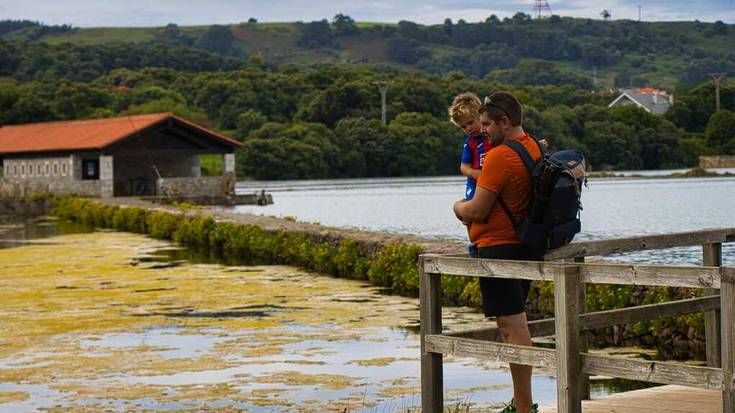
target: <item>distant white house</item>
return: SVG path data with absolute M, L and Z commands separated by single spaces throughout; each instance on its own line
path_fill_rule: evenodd
M 621 105 L 636 105 L 650 113 L 661 115 L 665 113 L 673 104 L 673 96 L 662 90 L 646 87 L 647 88 L 622 89 L 620 95 L 607 106 L 611 107 Z

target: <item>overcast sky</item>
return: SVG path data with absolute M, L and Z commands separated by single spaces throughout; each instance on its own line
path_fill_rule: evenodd
M 81 27 L 114 26 L 161 26 L 171 22 L 181 25 L 236 23 L 253 17 L 262 22 L 285 21 L 309 21 L 332 17 L 338 13 L 344 13 L 359 21 L 392 22 L 407 20 L 423 23 L 441 23 L 448 17 L 454 20 L 463 19 L 469 22 L 481 21 L 493 13 L 501 17 L 511 16 L 518 11 L 532 13 L 533 0 L 485 0 L 481 1 L 467 0 L 379 0 L 375 1 L 319 0 L 298 1 L 292 0 L 200 0 L 88 0 L 66 1 L 42 0 L 0 0 L 0 19 L 25 19 L 38 20 L 48 24 L 70 24 Z M 735 23 L 735 0 L 657 0 L 653 1 L 633 0 L 548 0 L 555 15 L 598 18 L 603 9 L 611 10 L 613 19 L 638 19 L 638 5 L 642 5 L 642 19 L 648 21 L 692 20 L 710 21 L 721 20 L 728 23 Z

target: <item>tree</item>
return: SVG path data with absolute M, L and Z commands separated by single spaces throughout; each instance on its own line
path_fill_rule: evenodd
M 633 128 L 626 124 L 619 122 L 602 122 L 592 121 L 585 125 L 587 135 L 585 141 L 589 150 L 588 159 L 592 167 L 598 170 L 604 170 L 610 168 L 619 170 L 624 169 L 640 169 L 642 165 L 639 157 L 640 149 L 638 138 Z
M 449 37 L 452 37 L 454 28 L 454 24 L 450 18 L 446 18 L 444 22 L 443 26 L 445 34 Z
M 196 46 L 202 48 L 209 50 L 213 52 L 225 54 L 231 51 L 234 41 L 234 37 L 229 26 L 213 25 L 204 35 L 197 40 Z
M 362 118 L 344 118 L 337 123 L 334 130 L 339 148 L 345 159 L 344 159 L 342 175 L 349 177 L 361 177 L 365 176 L 374 177 L 390 176 L 392 172 L 390 168 L 395 162 L 395 156 L 397 152 L 396 142 L 391 137 L 387 128 L 377 119 L 369 120 Z
M 241 113 L 237 116 L 236 123 L 238 134 L 241 140 L 247 138 L 250 132 L 258 129 L 269 120 L 266 117 L 257 111 L 251 109 Z
M 710 117 L 705 132 L 705 137 L 709 145 L 713 148 L 718 149 L 725 153 L 731 154 L 735 154 L 735 113 L 727 110 L 721 110 Z
M 421 59 L 430 56 L 430 52 L 420 46 L 419 42 L 413 39 L 400 34 L 397 34 L 389 39 L 386 46 L 386 53 L 388 58 L 396 62 L 406 64 L 413 64 L 417 62 Z
M 358 33 L 358 28 L 353 19 L 349 16 L 340 13 L 335 15 L 332 22 L 332 25 L 337 36 L 341 36 L 352 35 Z
M 443 174 L 456 174 L 462 141 L 462 133 L 448 122 L 443 122 L 429 114 L 411 113 L 407 112 L 399 115 L 389 124 L 390 135 L 396 142 L 396 152 L 394 161 L 389 168 L 391 175 L 414 176 L 427 176 Z
M 324 20 L 311 22 L 301 25 L 301 32 L 297 40 L 297 44 L 303 47 L 311 49 L 323 47 L 331 47 L 335 46 L 334 39 L 334 34 L 327 20 L 323 19 Z
M 334 133 L 322 124 L 310 123 L 300 123 L 286 124 L 266 123 L 259 129 L 250 133 L 244 143 L 244 147 L 238 154 L 238 167 L 245 175 L 260 179 L 315 179 L 333 177 L 338 177 L 335 172 L 340 170 L 341 166 L 340 154 L 335 142 Z

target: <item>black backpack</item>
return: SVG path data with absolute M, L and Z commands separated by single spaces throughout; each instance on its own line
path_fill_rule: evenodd
M 531 174 L 532 180 L 532 190 L 526 217 L 519 222 L 499 195 L 498 201 L 515 228 L 516 237 L 541 256 L 547 249 L 553 249 L 568 244 L 581 229 L 580 215 L 582 186 L 586 184 L 586 177 L 584 155 L 579 150 L 564 150 L 549 154 L 536 138 L 532 137 L 543 155 L 536 163 L 523 145 L 515 140 L 504 143 L 518 154 Z

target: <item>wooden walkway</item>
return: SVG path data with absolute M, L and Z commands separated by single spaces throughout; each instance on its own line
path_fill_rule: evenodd
M 722 392 L 718 390 L 709 390 L 673 385 L 663 386 L 621 393 L 592 400 L 582 401 L 582 409 L 584 413 L 636 413 L 645 412 L 678 413 L 713 413 L 722 412 Z M 538 408 L 540 413 L 558 413 L 555 405 Z

